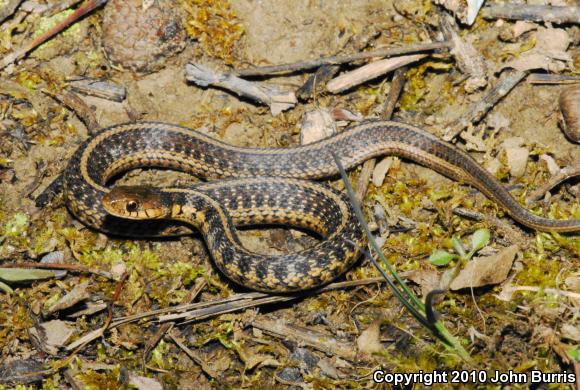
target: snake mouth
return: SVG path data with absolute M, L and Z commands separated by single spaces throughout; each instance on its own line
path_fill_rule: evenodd
M 114 188 L 103 197 L 102 204 L 106 211 L 110 214 L 114 216 L 127 219 L 140 220 L 162 219 L 170 217 L 171 209 L 163 199 L 163 193 L 156 189 L 150 187 L 140 186 L 119 186 Z

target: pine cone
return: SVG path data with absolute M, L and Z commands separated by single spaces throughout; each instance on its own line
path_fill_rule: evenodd
M 175 2 L 171 1 L 156 0 L 151 7 L 144 10 L 142 6 L 143 0 L 110 0 L 104 10 L 103 27 L 103 45 L 107 54 L 112 62 L 139 72 L 151 72 L 161 69 L 166 58 L 179 52 L 186 46 L 186 35 L 182 22 L 182 18 L 175 6 Z

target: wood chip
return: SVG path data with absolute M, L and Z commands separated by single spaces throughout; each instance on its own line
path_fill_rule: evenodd
M 126 97 L 126 88 L 123 86 L 106 80 L 92 79 L 84 79 L 80 80 L 69 81 L 69 87 L 74 91 L 83 94 L 117 102 L 122 102 Z
M 377 164 L 376 165 L 373 171 L 372 177 L 372 181 L 375 186 L 378 187 L 382 186 L 384 180 L 394 161 L 394 157 L 386 157 Z

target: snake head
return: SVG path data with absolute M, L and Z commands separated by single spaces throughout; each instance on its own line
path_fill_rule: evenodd
M 107 212 L 114 216 L 127 219 L 143 220 L 146 219 L 159 219 L 168 218 L 171 213 L 171 207 L 169 202 L 165 201 L 163 193 L 159 190 L 154 188 L 143 186 L 119 186 L 114 188 L 104 196 L 102 202 L 103 206 Z

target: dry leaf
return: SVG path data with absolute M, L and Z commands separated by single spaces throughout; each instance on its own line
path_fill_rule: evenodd
M 502 282 L 506 279 L 511 268 L 516 255 L 519 249 L 517 245 L 513 245 L 504 249 L 495 255 L 489 257 L 477 258 L 469 262 L 466 266 L 451 283 L 450 290 L 456 290 L 473 287 L 479 287 L 492 284 L 497 284 Z
M 571 54 L 566 51 L 571 41 L 570 37 L 565 29 L 554 29 L 540 28 L 536 34 L 536 44 L 534 48 L 522 54 L 517 58 L 505 64 L 502 68 L 512 68 L 521 71 L 525 71 L 533 69 L 543 69 L 551 72 L 558 73 L 566 69 L 572 62 Z
M 162 384 L 154 378 L 145 377 L 136 375 L 135 373 L 131 372 L 129 375 L 129 384 L 133 386 L 139 390 L 162 390 L 163 388 Z
M 56 355 L 60 347 L 64 346 L 67 340 L 74 334 L 75 330 L 74 324 L 72 323 L 59 320 L 54 320 L 39 324 L 37 327 L 33 327 L 29 329 L 29 335 L 35 338 L 44 351 L 52 355 Z
M 89 291 L 87 291 L 89 284 L 88 282 L 84 282 L 75 286 L 71 291 L 61 298 L 50 307 L 47 309 L 45 314 L 51 314 L 71 307 L 78 303 L 88 299 L 90 295 Z
M 413 270 L 406 273 L 405 274 L 406 279 L 408 279 L 419 285 L 421 289 L 422 296 L 424 297 L 431 291 L 435 289 L 439 288 L 440 277 L 438 271 L 426 269 L 427 270 Z
M 562 338 L 565 338 L 576 342 L 580 342 L 580 326 L 576 325 L 576 326 L 567 323 L 562 325 L 562 327 L 560 331 Z
M 380 341 L 380 326 L 382 322 L 382 318 L 378 318 L 366 329 L 361 333 L 357 339 L 357 345 L 359 352 L 365 355 L 370 355 L 380 351 L 384 348 Z

